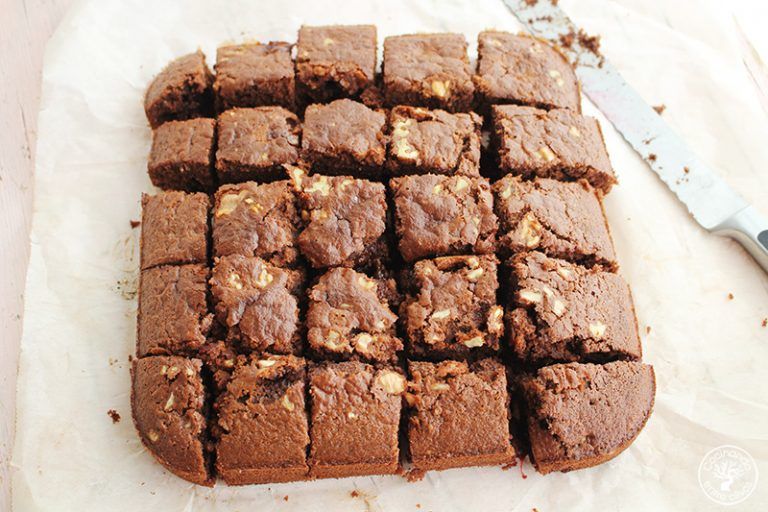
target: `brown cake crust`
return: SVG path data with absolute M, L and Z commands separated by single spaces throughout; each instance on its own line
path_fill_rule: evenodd
M 508 175 L 493 184 L 494 207 L 500 223 L 499 250 L 502 257 L 533 250 L 540 251 L 550 256 L 590 266 L 596 264 L 615 271 L 618 265 L 609 228 L 602 205 L 601 195 L 585 181 L 570 183 L 542 178 L 526 181 L 516 176 Z
M 144 101 L 144 107 L 147 118 L 152 128 L 156 128 L 165 122 L 172 120 L 181 120 L 207 116 L 212 113 L 212 97 L 211 88 L 213 81 L 213 76 L 206 63 L 204 54 L 199 50 L 197 52 L 179 57 L 168 64 L 153 80 L 148 87 Z
M 474 98 L 474 86 L 467 51 L 467 42 L 462 34 L 438 33 L 436 34 L 413 34 L 386 37 L 384 41 L 383 80 L 385 98 L 388 106 L 409 105 L 443 109 L 452 112 L 468 111 L 472 106 Z
M 136 352 L 139 357 L 150 355 L 193 355 L 205 344 L 213 319 L 207 308 L 207 284 L 209 269 L 204 265 L 193 264 L 177 266 L 162 266 L 142 271 L 140 277 Z
M 512 260 L 510 269 L 513 293 L 507 318 L 509 344 L 518 360 L 537 365 L 555 362 L 600 362 L 613 359 L 640 359 L 642 353 L 632 297 L 629 287 L 622 277 L 595 267 L 590 269 L 558 259 L 549 258 L 538 252 L 520 254 Z
M 211 192 L 215 186 L 215 180 L 213 172 L 213 158 L 216 121 L 208 118 L 198 118 L 181 121 L 168 121 L 154 130 L 152 146 L 148 161 L 148 173 L 153 184 L 161 189 L 175 189 L 193 192 Z
M 203 193 L 188 194 L 180 191 L 166 191 L 152 196 L 142 193 L 141 269 L 145 270 L 159 265 L 195 263 L 207 263 L 208 253 L 208 212 L 211 205 L 207 195 Z
M 401 304 L 401 314 L 408 342 L 409 355 L 413 357 L 435 359 L 463 359 L 496 353 L 500 348 L 500 340 L 503 334 L 503 308 L 497 304 L 496 296 L 498 287 L 496 256 L 491 255 L 481 256 L 451 256 L 419 261 L 414 266 L 412 276 L 414 281 L 412 294 Z
M 487 254 L 495 251 L 497 219 L 493 211 L 493 200 L 488 179 L 428 174 L 420 176 L 407 176 L 390 179 L 390 187 L 394 196 L 396 229 L 399 240 L 398 247 L 403 258 L 409 262 L 426 257 L 467 253 Z
M 356 98 L 374 82 L 376 63 L 376 27 L 372 25 L 350 25 L 308 26 L 304 25 L 299 29 L 297 47 L 296 70 L 297 88 L 303 101 L 323 103 L 343 97 Z
M 306 478 L 308 471 L 306 452 L 309 444 L 308 425 L 305 403 L 306 364 L 303 359 L 292 356 L 267 356 L 260 358 L 254 356 L 245 361 L 239 361 L 225 390 L 218 398 L 215 406 L 218 416 L 216 432 L 217 440 L 216 473 L 230 485 L 237 485 L 292 481 Z
M 359 359 L 371 362 L 397 362 L 397 353 L 403 349 L 403 344 L 395 333 L 395 324 L 397 317 L 390 309 L 386 299 L 388 288 L 387 284 L 370 278 L 364 274 L 348 268 L 334 268 L 325 273 L 309 291 L 309 304 L 307 316 L 307 339 L 310 350 L 320 358 L 328 359 Z
M 527 404 L 529 437 L 531 442 L 533 462 L 540 473 L 577 470 L 601 464 L 615 457 L 633 442 L 649 418 L 654 404 L 655 394 L 655 376 L 652 366 L 636 362 L 619 361 L 603 365 L 571 363 L 554 365 L 540 369 L 534 376 L 523 379 L 521 387 Z
M 302 254 L 315 269 L 336 266 L 352 267 L 365 264 L 386 255 L 386 245 L 383 239 L 386 228 L 387 205 L 385 190 L 383 184 L 344 176 L 305 175 L 299 170 L 294 175 L 294 185 L 297 191 L 302 218 L 305 224 L 297 240 Z
M 269 264 L 261 258 L 232 255 L 215 259 L 210 285 L 217 319 L 228 328 L 228 338 L 238 343 L 244 351 L 258 353 L 266 351 L 282 354 L 300 354 L 301 346 L 298 300 L 295 292 L 305 279 L 303 272 L 279 268 Z
M 483 31 L 478 36 L 478 66 L 475 82 L 480 101 L 486 108 L 492 104 L 507 103 L 532 106 L 545 109 L 560 108 L 567 108 L 580 113 L 580 94 L 577 78 L 573 69 L 561 53 L 541 40 L 528 36 L 496 31 Z
M 494 146 L 497 153 L 500 172 L 519 175 L 525 178 L 539 177 L 570 181 L 585 179 L 594 187 L 607 193 L 617 181 L 605 146 L 600 126 L 596 119 L 580 115 L 566 109 L 556 109 L 549 112 L 531 107 L 523 107 L 512 105 L 494 105 L 492 109 Z
M 410 174 L 434 174 L 479 176 L 480 153 L 480 131 L 482 124 L 482 118 L 473 112 L 467 113 L 452 114 L 442 110 L 429 110 L 417 107 L 399 106 L 392 109 L 389 120 L 391 143 L 389 148 L 387 165 L 391 173 L 396 176 Z
M 270 42 L 266 44 L 257 43 L 225 46 L 217 49 L 217 61 L 215 65 L 216 76 L 213 86 L 217 113 L 235 107 L 254 107 L 270 105 L 281 106 L 294 111 L 296 101 L 294 67 L 291 54 L 293 44 L 285 42 Z
M 223 186 L 217 191 L 212 215 L 213 247 L 215 256 L 227 256 L 237 254 L 245 256 L 258 256 L 277 266 L 284 267 L 294 267 L 299 263 L 298 240 L 300 220 L 293 185 L 285 180 L 261 185 L 251 182 Z
M 311 421 L 311 443 L 309 459 L 310 475 L 315 478 L 335 478 L 353 476 L 397 473 L 399 466 L 398 431 L 406 379 L 399 370 L 392 368 L 377 368 L 360 362 L 351 361 L 338 363 L 326 362 L 311 366 L 309 378 Z
M 385 133 L 386 123 L 386 114 L 373 110 L 360 103 L 347 99 L 338 99 L 326 105 L 312 104 L 305 110 L 304 125 L 302 140 L 302 157 L 311 167 L 314 172 L 335 175 L 351 174 L 358 177 L 373 178 L 383 178 L 383 167 L 386 159 L 387 137 Z
M 299 145 L 301 126 L 297 116 L 283 107 L 271 106 L 253 108 L 234 108 L 221 113 L 218 118 L 218 148 L 216 154 L 216 170 L 220 181 L 224 183 L 241 182 L 251 180 L 262 182 L 274 181 L 285 177 L 284 164 L 296 164 L 299 158 Z
M 449 361 L 434 363 L 409 361 L 410 378 L 406 395 L 409 407 L 408 430 L 409 456 L 416 474 L 429 470 L 438 470 L 456 467 L 501 464 L 513 461 L 515 454 L 510 442 L 507 383 L 504 366 L 494 359 L 484 359 L 469 365 L 463 362 Z
M 131 371 L 132 377 L 131 402 L 134 424 L 145 447 L 166 469 L 183 479 L 199 485 L 213 487 L 214 477 L 210 472 L 206 452 L 206 421 L 204 411 L 205 392 L 200 372 L 202 364 L 199 360 L 180 357 L 157 356 L 134 360 Z

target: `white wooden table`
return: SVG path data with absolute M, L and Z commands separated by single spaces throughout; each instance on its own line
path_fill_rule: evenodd
M 2 274 L 0 282 L 0 510 L 10 510 L 10 503 L 8 466 L 12 444 L 1 440 L 13 440 L 16 364 L 22 327 L 23 295 L 29 252 L 29 236 L 32 211 L 33 175 L 37 117 L 40 92 L 42 59 L 45 45 L 72 0 L 10 0 L 2 2 L 2 29 L 0 33 L 0 131 L 3 135 L 0 139 L 0 267 Z

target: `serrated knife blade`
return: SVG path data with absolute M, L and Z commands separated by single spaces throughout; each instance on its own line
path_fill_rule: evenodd
M 549 0 L 502 0 L 532 35 L 558 46 L 574 67 L 584 92 L 649 166 L 686 207 L 695 220 L 705 229 L 716 234 L 729 236 L 740 242 L 768 273 L 768 222 L 718 175 L 694 154 L 653 108 L 649 106 L 604 57 L 591 49 L 587 39 L 578 37 L 579 29 L 557 5 Z M 563 45 L 564 37 L 569 44 Z

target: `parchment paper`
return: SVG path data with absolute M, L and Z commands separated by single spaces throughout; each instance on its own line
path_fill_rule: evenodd
M 768 329 L 760 325 L 768 313 L 768 279 L 736 244 L 704 233 L 602 117 L 609 151 L 622 182 L 605 201 L 624 274 L 633 287 L 647 361 L 655 365 L 659 385 L 655 413 L 637 441 L 617 459 L 594 469 L 541 477 L 526 463 L 524 479 L 519 468 L 464 469 L 433 473 L 417 484 L 398 477 L 361 478 L 235 488 L 221 484 L 212 490 L 193 486 L 164 471 L 141 446 L 130 419 L 128 357 L 134 349 L 139 229 L 131 229 L 128 220 L 140 218 L 140 192 L 152 191 L 145 169 L 151 135 L 141 108 L 145 85 L 170 59 L 201 47 L 213 62 L 217 44 L 245 39 L 294 41 L 300 23 L 377 23 L 380 45 L 385 35 L 423 31 L 457 31 L 466 33 L 474 55 L 476 33 L 488 27 L 516 31 L 519 25 L 499 0 L 455 1 L 298 2 L 101 0 L 77 3 L 54 36 L 46 53 L 37 155 L 35 211 L 18 391 L 17 438 L 14 453 L 13 503 L 16 511 L 361 510 L 593 510 L 716 509 L 699 488 L 697 470 L 704 453 L 721 444 L 734 444 L 750 452 L 763 475 L 756 491 L 739 508 L 756 511 L 768 502 L 768 389 L 765 367 L 768 362 Z M 588 31 L 603 34 L 603 50 L 651 103 L 666 103 L 665 117 L 728 181 L 768 215 L 768 125 L 754 88 L 742 67 L 725 2 L 603 2 L 585 0 L 560 2 Z M 117 410 L 123 420 L 113 425 L 107 410 Z M 599 116 L 586 99 L 585 113 Z

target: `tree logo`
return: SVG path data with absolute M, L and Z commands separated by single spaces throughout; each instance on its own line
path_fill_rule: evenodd
M 722 505 L 733 505 L 741 502 L 748 498 L 756 487 L 758 479 L 758 470 L 754 460 L 749 453 L 738 447 L 731 445 L 723 445 L 711 450 L 703 457 L 698 470 L 698 479 L 703 492 L 713 501 Z

